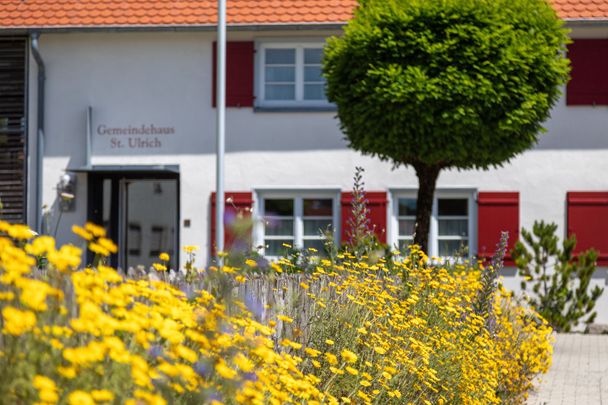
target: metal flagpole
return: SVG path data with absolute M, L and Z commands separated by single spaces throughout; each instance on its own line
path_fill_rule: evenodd
M 224 166 L 225 144 L 225 113 L 226 109 L 225 105 L 226 79 L 226 0 L 218 0 L 217 50 L 217 81 L 216 85 L 217 91 L 216 95 L 217 117 L 217 145 L 216 168 L 216 238 L 215 242 L 216 246 L 216 255 L 221 265 L 221 259 L 217 253 L 224 251 Z

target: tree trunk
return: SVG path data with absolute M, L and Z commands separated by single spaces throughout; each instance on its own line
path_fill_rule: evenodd
M 430 219 L 432 214 L 433 200 L 437 181 L 441 167 L 432 165 L 416 164 L 414 167 L 419 181 L 419 185 L 417 199 L 416 224 L 415 228 L 414 243 L 420 246 L 425 253 L 429 254 L 429 243 Z

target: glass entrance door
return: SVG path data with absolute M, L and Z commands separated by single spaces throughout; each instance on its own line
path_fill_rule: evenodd
M 89 212 L 90 220 L 104 226 L 109 234 L 118 244 L 119 252 L 111 258 L 111 264 L 124 270 L 141 266 L 147 271 L 157 261 L 160 253 L 165 252 L 171 256 L 170 268 L 177 268 L 179 207 L 179 181 L 176 174 L 151 175 L 144 173 L 130 174 L 96 173 L 90 175 Z
M 125 269 L 134 268 L 143 265 L 146 270 L 155 262 L 159 262 L 158 256 L 163 252 L 167 253 L 173 258 L 177 249 L 177 231 L 176 227 L 177 209 L 177 180 L 139 180 L 123 179 L 120 184 L 124 194 L 124 218 L 121 228 L 123 232 L 122 241 L 122 261 Z

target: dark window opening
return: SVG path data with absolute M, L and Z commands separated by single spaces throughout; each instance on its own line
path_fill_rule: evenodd
M 0 37 L 0 220 L 16 223 L 26 223 L 26 218 L 26 130 L 26 80 L 27 42 L 24 38 Z

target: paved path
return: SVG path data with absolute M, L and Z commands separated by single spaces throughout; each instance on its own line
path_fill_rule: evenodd
M 543 376 L 542 380 L 538 387 L 537 391 L 531 394 L 528 403 L 530 405 L 608 405 L 608 335 L 559 334 L 557 337 L 554 349 L 553 364 L 548 374 Z

